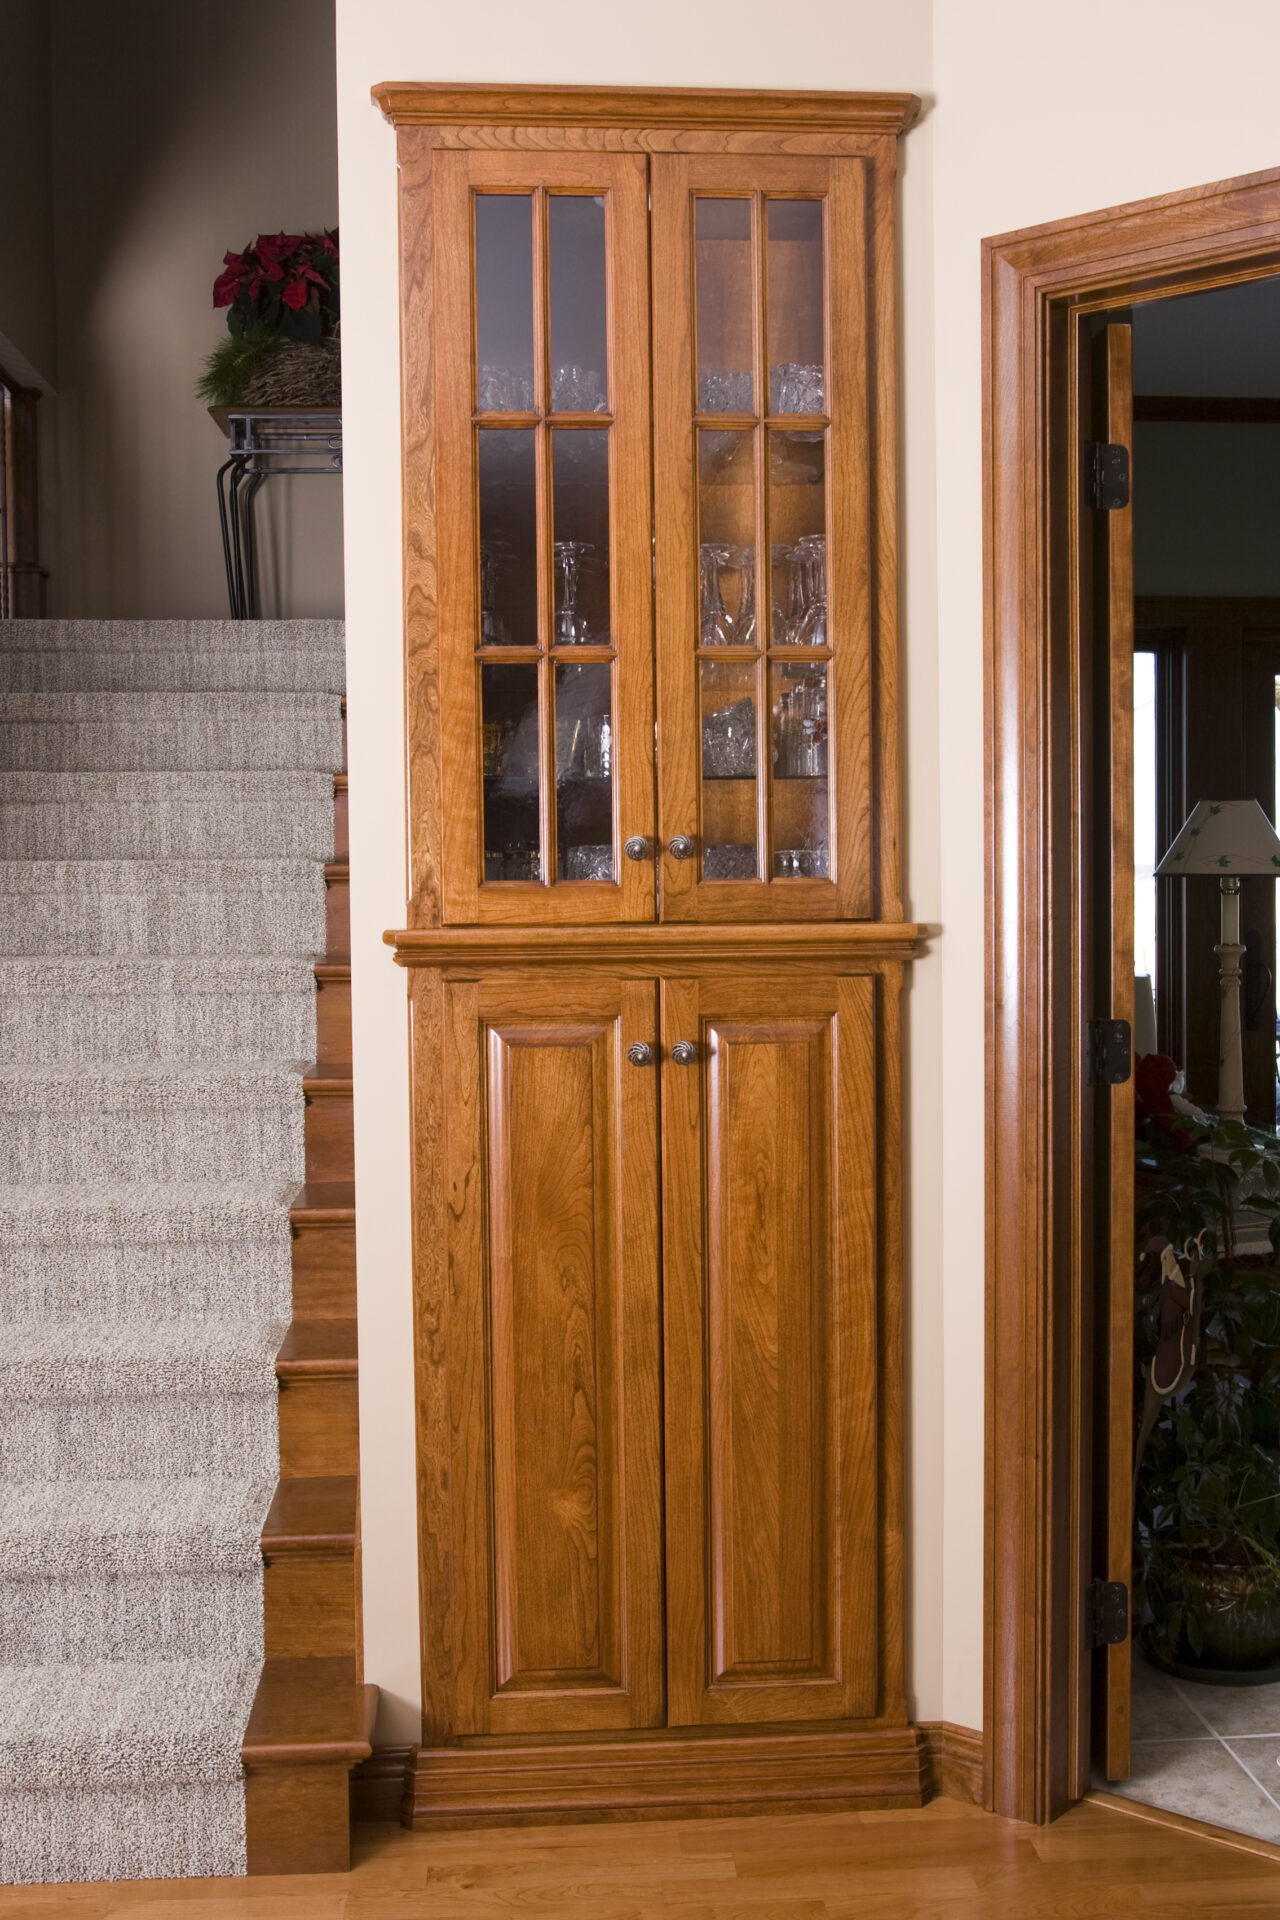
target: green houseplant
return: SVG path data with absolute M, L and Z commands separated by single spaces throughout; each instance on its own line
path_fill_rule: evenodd
M 340 321 L 338 233 L 334 230 L 307 234 L 262 234 L 240 253 L 228 252 L 213 288 L 213 305 L 227 310 L 228 335 L 208 356 L 196 390 L 199 396 L 215 406 L 292 404 L 337 405 L 341 394 L 337 335 Z
M 1247 1126 L 1179 1113 L 1141 1098 L 1137 1156 L 1138 1360 L 1151 1353 L 1159 1292 L 1151 1249 L 1168 1240 L 1180 1248 L 1200 1233 L 1209 1259 L 1204 1274 L 1200 1364 L 1189 1381 L 1163 1405 L 1138 1469 L 1135 1490 L 1135 1615 L 1146 1647 L 1161 1663 L 1241 1670 L 1266 1668 L 1280 1658 L 1280 1260 L 1280 1140 Z M 1236 1228 L 1245 1207 L 1257 1227 L 1265 1222 L 1272 1253 L 1239 1257 L 1233 1250 Z

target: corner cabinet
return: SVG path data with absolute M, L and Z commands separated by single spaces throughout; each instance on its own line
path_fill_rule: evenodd
M 375 93 L 398 132 L 401 202 L 406 631 L 411 893 L 407 928 L 388 937 L 410 977 L 424 1730 L 405 1804 L 416 1826 L 752 1808 L 919 1804 L 926 1785 L 921 1735 L 908 1724 L 903 1652 L 899 994 L 918 930 L 902 920 L 898 873 L 894 235 L 895 143 L 918 107 L 909 95 L 699 93 L 388 85 Z

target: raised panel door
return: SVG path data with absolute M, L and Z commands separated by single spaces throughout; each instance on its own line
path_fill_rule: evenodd
M 632 1065 L 626 1049 L 655 1038 L 653 982 L 557 981 L 509 975 L 444 985 L 442 1114 L 445 1133 L 447 1278 L 445 1310 L 433 1328 L 437 1377 L 445 1386 L 423 1438 L 424 1458 L 451 1461 L 447 1498 L 452 1551 L 448 1668 L 429 1679 L 428 1716 L 440 1734 L 622 1728 L 660 1724 L 663 1712 L 656 1062 Z
M 855 158 L 657 154 L 652 161 L 655 526 L 661 914 L 665 919 L 736 921 L 874 917 L 878 830 L 872 807 L 873 669 L 881 582 L 873 558 L 877 490 L 865 165 Z
M 440 151 L 433 156 L 434 421 L 439 653 L 439 768 L 442 829 L 442 912 L 445 923 L 528 924 L 648 920 L 654 917 L 652 582 L 646 160 L 641 155 Z M 627 858 L 627 841 L 647 843 L 642 859 Z
M 880 1710 L 878 1538 L 877 977 L 865 974 L 818 983 L 736 976 L 662 982 L 664 1287 L 669 1720 L 673 1725 L 872 1717 Z

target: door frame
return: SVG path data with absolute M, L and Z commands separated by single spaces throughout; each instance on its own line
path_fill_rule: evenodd
M 984 1804 L 1005 1816 L 1044 1823 L 1062 1812 L 1089 1786 L 1089 1655 L 1083 1642 L 1084 1589 L 1089 1575 L 1091 1366 L 1085 1161 L 1084 1006 L 1082 958 L 1086 929 L 1078 819 L 1084 794 L 1078 685 L 1075 508 L 1079 496 L 1073 380 L 1075 316 L 1280 273 L 1280 168 L 991 238 L 983 243 L 984 581 L 986 821 L 986 1455 Z

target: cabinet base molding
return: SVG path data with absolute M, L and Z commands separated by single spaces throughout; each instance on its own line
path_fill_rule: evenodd
M 983 1734 L 979 1731 L 947 1722 L 920 1722 L 929 1762 L 932 1789 L 935 1793 L 979 1806 L 983 1804 L 984 1775 L 983 1766 Z
M 760 1811 L 783 1813 L 919 1807 L 929 1798 L 929 1765 L 925 1742 L 916 1726 L 855 1732 L 834 1727 L 802 1730 L 659 1732 L 607 1738 L 503 1741 L 477 1738 L 456 1746 L 417 1749 L 408 1770 L 405 1821 L 416 1830 L 647 1818 L 726 1817 Z

